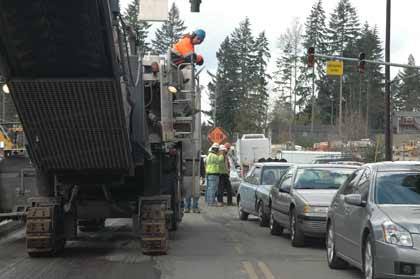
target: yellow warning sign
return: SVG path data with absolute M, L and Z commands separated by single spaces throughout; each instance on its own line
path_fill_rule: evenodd
M 342 76 L 343 74 L 343 61 L 327 61 L 327 75 L 332 76 Z

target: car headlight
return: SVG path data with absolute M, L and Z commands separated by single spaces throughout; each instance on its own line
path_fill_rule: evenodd
M 384 238 L 385 242 L 392 244 L 398 245 L 400 246 L 411 247 L 413 246 L 413 242 L 411 234 L 406 230 L 400 226 L 390 221 L 387 221 L 382 224 L 382 226 L 384 234 Z
M 306 213 L 328 213 L 328 207 L 323 207 L 315 206 L 305 205 L 303 209 L 303 212 Z

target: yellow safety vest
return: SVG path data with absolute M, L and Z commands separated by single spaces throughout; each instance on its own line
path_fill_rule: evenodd
M 222 155 L 218 155 L 214 153 L 210 152 L 206 160 L 206 174 L 220 174 L 221 168 L 220 170 L 221 166 L 220 161 L 224 162 L 223 157 Z

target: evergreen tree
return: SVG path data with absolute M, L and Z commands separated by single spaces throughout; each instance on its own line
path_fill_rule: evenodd
M 212 81 L 209 83 L 208 88 L 210 92 L 210 98 L 212 110 L 212 119 L 218 126 L 223 127 L 226 131 L 231 132 L 236 131 L 235 116 L 239 111 L 238 102 L 239 104 L 239 99 L 235 90 L 238 78 L 238 75 L 235 68 L 237 64 L 234 50 L 233 49 L 229 37 L 226 37 L 222 43 L 216 55 L 218 62 L 218 66 L 216 74 L 212 76 Z
M 279 99 L 283 104 L 288 104 L 291 108 L 293 99 L 292 96 L 293 79 L 292 68 L 292 47 L 290 43 L 286 42 L 285 44 L 280 44 L 279 46 L 281 54 L 276 60 L 276 70 L 274 73 L 274 91 L 278 93 Z
M 250 103 L 254 104 L 253 110 L 254 118 L 259 129 L 259 131 L 265 131 L 267 127 L 268 106 L 269 95 L 267 85 L 268 87 L 268 80 L 272 78 L 268 75 L 267 70 L 268 61 L 271 56 L 269 49 L 269 42 L 265 34 L 265 32 L 261 32 L 257 38 L 255 42 L 255 49 L 256 53 L 255 60 L 256 69 L 255 76 L 255 89 L 251 97 Z
M 252 33 L 250 21 L 247 17 L 222 43 L 217 53 L 218 66 L 217 71 L 208 87 L 210 94 L 213 115 L 217 125 L 222 127 L 232 133 L 264 132 L 267 122 L 268 100 L 269 96 L 268 89 L 268 81 L 270 77 L 266 72 L 268 61 L 270 57 L 269 46 L 269 42 L 263 32 L 255 39 Z
M 257 66 L 255 63 L 256 58 L 255 45 L 255 40 L 253 36 L 250 23 L 249 18 L 245 18 L 245 20 L 240 23 L 239 27 L 235 29 L 231 36 L 231 44 L 237 58 L 237 62 L 235 71 L 239 73 L 237 82 L 235 80 L 235 95 L 237 96 L 239 109 L 242 113 L 235 115 L 235 125 L 237 130 L 243 133 L 258 131 L 258 126 L 253 119 L 242 114 L 252 112 L 254 104 L 250 102 L 251 98 L 251 93 L 255 88 L 255 81 L 253 78 L 257 70 Z
M 349 0 L 340 0 L 337 6 L 331 16 L 329 22 L 328 35 L 328 52 L 329 54 L 354 56 L 353 53 L 356 49 L 356 43 L 360 35 L 360 24 L 356 10 L 351 4 Z M 322 115 L 334 113 L 338 119 L 339 97 L 339 78 L 326 78 L 323 87 L 323 92 L 326 96 L 319 97 L 319 104 L 321 116 Z M 359 81 L 356 69 L 353 63 L 344 63 L 344 71 L 345 75 L 343 85 L 343 121 L 345 118 L 346 111 L 352 114 L 352 100 Z M 330 115 L 330 121 L 334 120 L 334 115 Z M 333 99 L 334 105 L 330 104 Z
M 382 84 L 384 79 L 383 68 L 381 65 L 373 64 L 366 64 L 365 69 L 365 73 L 360 76 L 362 80 L 360 93 L 358 97 L 358 106 L 357 111 L 363 114 L 367 125 L 366 129 L 383 129 L 383 124 L 384 102 L 379 102 L 375 100 L 383 100 L 383 88 Z M 366 22 L 361 32 L 361 36 L 357 43 L 358 45 L 358 51 L 365 53 L 366 59 L 379 61 L 383 60 L 383 52 L 382 43 L 380 40 L 378 31 L 376 26 L 370 27 Z
M 168 19 L 162 26 L 162 27 L 155 32 L 155 38 L 152 42 L 153 50 L 159 54 L 166 54 L 169 48 L 181 38 L 186 28 L 184 21 L 180 19 L 179 10 L 174 2 L 170 10 L 168 15 Z
M 127 23 L 132 27 L 134 32 L 136 36 L 135 40 L 136 42 L 136 46 L 138 46 L 142 52 L 146 52 L 150 50 L 149 45 L 146 41 L 148 34 L 148 30 L 151 25 L 144 21 L 138 21 L 139 11 L 139 5 L 140 7 L 139 0 L 133 0 L 128 6 L 124 14 L 124 18 Z
M 293 109 L 292 105 L 293 101 L 293 74 L 292 67 L 293 63 L 292 54 L 293 52 L 291 43 L 280 41 L 279 47 L 281 52 L 280 56 L 276 59 L 276 70 L 274 73 L 274 85 L 275 83 L 274 91 L 278 93 L 278 96 L 275 102 L 275 105 L 270 117 L 271 119 L 270 124 L 273 135 L 278 136 L 280 133 L 280 127 L 287 125 L 288 131 L 287 140 L 292 140 L 291 128 L 293 123 Z
M 342 55 L 347 46 L 351 43 L 358 39 L 360 30 L 360 24 L 357 13 L 354 7 L 351 5 L 350 0 L 340 0 L 337 6 L 331 16 L 329 24 L 329 32 L 328 36 L 329 40 L 330 52 L 333 54 Z
M 310 47 L 315 47 L 316 52 L 324 54 L 328 53 L 327 31 L 325 11 L 323 7 L 322 0 L 318 0 L 314 4 L 308 17 L 305 24 L 305 33 L 303 36 L 304 39 L 303 46 L 306 51 Z M 300 95 L 304 95 L 307 101 L 311 100 L 312 90 L 312 81 L 314 78 L 315 84 L 315 98 L 324 94 L 329 98 L 327 89 L 325 91 L 325 61 L 318 59 L 315 60 L 315 77 L 313 74 L 313 69 L 307 67 L 307 56 L 302 56 L 302 67 L 300 79 L 304 85 L 300 90 L 303 91 Z M 312 102 L 310 102 L 305 110 L 310 110 L 312 114 Z M 329 119 L 329 113 L 324 116 Z
M 406 68 L 401 72 L 399 73 L 398 77 L 401 81 L 400 82 L 399 89 L 395 98 L 399 100 L 400 106 L 398 109 L 405 111 L 420 111 L 420 83 L 419 79 L 420 71 L 417 69 L 410 68 Z M 408 59 L 408 64 L 415 67 L 415 60 L 413 55 L 410 55 Z

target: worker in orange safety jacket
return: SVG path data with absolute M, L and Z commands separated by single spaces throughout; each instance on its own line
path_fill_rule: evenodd
M 195 45 L 201 44 L 204 40 L 206 35 L 205 31 L 201 29 L 197 29 L 191 34 L 184 35 L 177 43 L 173 45 L 171 52 L 172 52 L 172 60 L 174 64 L 179 65 L 183 63 L 189 63 L 193 62 L 198 65 L 202 65 L 204 62 L 203 56 L 195 54 Z

